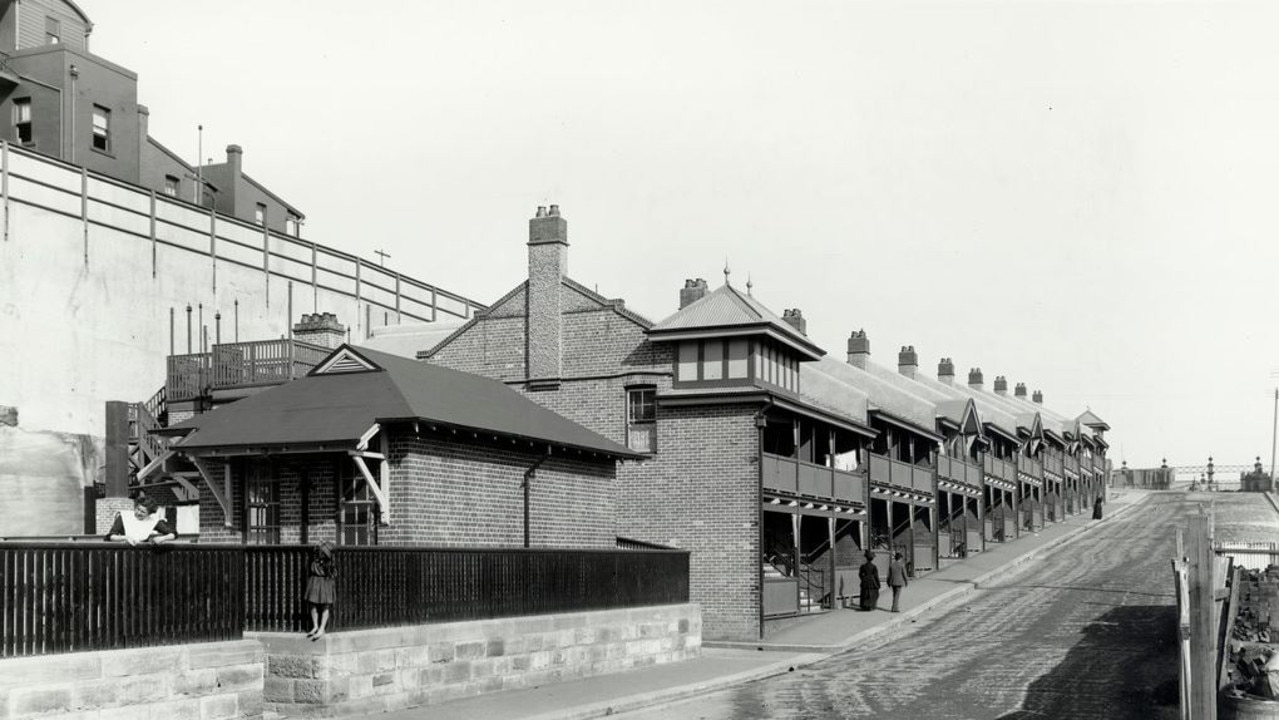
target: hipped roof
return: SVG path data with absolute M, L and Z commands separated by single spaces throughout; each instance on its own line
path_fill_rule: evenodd
M 867 371 L 842 361 L 827 357 L 818 361 L 816 369 L 868 395 L 869 410 L 883 413 L 899 421 L 905 422 L 927 437 L 936 437 L 936 408 L 933 402 L 916 395 Z
M 713 336 L 717 334 L 739 334 L 753 330 L 770 336 L 794 348 L 814 360 L 825 354 L 823 350 L 787 322 L 777 316 L 752 297 L 739 291 L 727 283 L 657 323 L 648 332 L 654 340 Z
M 270 389 L 171 427 L 173 431 L 190 430 L 194 431 L 175 446 L 181 450 L 326 444 L 343 445 L 356 443 L 375 423 L 394 421 L 416 421 L 600 454 L 614 458 L 639 458 L 643 456 L 541 406 L 499 382 L 484 377 L 364 348 L 343 345 L 318 365 L 311 375 Z M 371 368 L 354 371 L 337 371 L 327 368 L 343 355 Z

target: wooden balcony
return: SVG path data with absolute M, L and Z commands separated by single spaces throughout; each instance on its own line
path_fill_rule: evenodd
M 1066 473 L 1077 477 L 1080 473 L 1081 467 L 1081 463 L 1079 458 L 1069 456 L 1065 458 L 1064 467 Z
M 1018 456 L 1017 461 L 1017 469 L 1021 472 L 1025 473 L 1035 478 L 1042 479 L 1044 475 L 1043 468 L 1043 464 L 1038 460 L 1022 456 Z
M 826 501 L 864 504 L 866 499 L 865 476 L 860 473 L 850 472 L 795 459 L 763 453 L 763 486 L 765 490 L 791 495 L 810 497 Z
M 1011 483 L 1017 483 L 1016 469 L 1013 463 L 997 458 L 987 454 L 984 458 L 984 469 L 985 473 L 995 478 Z
M 1062 457 L 1057 456 L 1047 455 L 1042 462 L 1043 471 L 1050 472 L 1059 477 L 1063 475 L 1064 462 Z
M 290 339 L 278 339 L 214 345 L 211 352 L 170 356 L 168 360 L 166 385 L 168 402 L 189 400 L 206 395 L 213 391 L 280 384 L 300 377 L 306 374 L 331 352 L 328 348 Z
M 913 490 L 931 495 L 933 494 L 933 469 L 928 466 L 921 466 L 895 460 L 871 453 L 869 466 L 870 470 L 869 475 L 871 482 Z
M 982 483 L 982 468 L 955 457 L 941 456 L 938 459 L 938 477 L 974 487 L 980 487 Z

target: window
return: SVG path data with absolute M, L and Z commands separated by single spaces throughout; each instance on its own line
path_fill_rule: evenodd
M 354 476 L 347 479 L 339 518 L 340 526 L 340 545 L 377 545 L 377 527 L 378 509 L 376 501 L 368 484 L 363 478 Z
M 655 428 L 656 408 L 655 397 L 656 391 L 654 387 L 640 387 L 627 389 L 627 446 L 632 450 L 640 452 L 656 452 L 656 437 Z
M 171 175 L 166 175 L 164 185 L 164 193 L 170 196 L 177 197 L 180 192 L 180 180 L 178 177 Z
M 262 203 L 257 203 L 255 209 L 255 213 L 254 217 L 255 223 L 261 226 L 265 225 L 266 217 L 266 205 Z
M 31 98 L 27 98 L 16 98 L 13 102 L 13 121 L 15 132 L 15 140 L 24 144 L 33 142 L 32 130 Z
M 245 541 L 249 544 L 280 544 L 280 506 L 278 485 L 270 475 L 269 467 L 262 463 L 251 463 L 246 474 Z
M 93 149 L 105 152 L 110 152 L 110 110 L 100 106 L 94 105 L 93 109 L 92 130 L 93 134 L 92 139 L 92 145 Z
M 287 235 L 295 237 L 299 236 L 298 229 L 298 217 L 290 213 L 286 216 L 285 231 Z
M 46 17 L 46 42 L 49 44 L 59 44 L 61 35 L 60 26 L 60 21 L 52 17 Z

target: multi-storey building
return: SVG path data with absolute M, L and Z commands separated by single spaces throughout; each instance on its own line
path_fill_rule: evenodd
M 93 23 L 77 4 L 68 0 L 9 0 L 0 4 L 0 134 L 14 144 L 125 182 L 134 184 L 296 237 L 304 217 L 299 210 L 242 172 L 242 148 L 229 145 L 226 162 L 199 167 L 192 165 L 148 134 L 149 108 L 138 103 L 137 74 L 89 51 Z
M 786 309 L 780 317 L 728 280 L 714 291 L 701 279 L 687 281 L 679 293 L 679 310 L 657 323 L 567 277 L 567 223 L 554 205 L 529 221 L 528 279 L 444 338 L 418 353 L 425 360 L 503 380 L 542 404 L 645 456 L 642 461 L 622 463 L 617 476 L 619 539 L 691 549 L 692 600 L 702 603 L 707 637 L 758 638 L 772 617 L 797 614 L 819 600 L 828 607 L 855 593 L 855 569 L 863 549 L 903 550 L 917 573 L 936 567 L 940 557 L 959 557 L 1017 535 L 1016 510 L 1035 509 L 1043 473 L 1017 475 L 1018 457 L 1034 461 L 1043 448 L 1034 413 L 1002 408 L 999 396 L 953 384 L 953 365 L 938 382 L 917 375 L 914 349 L 904 349 L 896 371 L 871 363 L 865 333 L 853 333 L 846 362 L 830 358 L 806 336 L 806 321 L 799 309 Z

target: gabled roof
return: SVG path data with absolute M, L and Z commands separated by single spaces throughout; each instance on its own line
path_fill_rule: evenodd
M 528 281 L 526 280 L 517 285 L 485 309 L 478 311 L 466 322 L 438 341 L 432 347 L 416 352 L 417 359 L 429 359 L 456 339 L 464 335 L 480 321 L 498 312 L 503 305 L 527 290 Z M 599 304 L 602 309 L 608 309 L 646 330 L 654 326 L 652 321 L 626 307 L 624 301 L 617 299 L 610 299 L 565 276 L 562 281 L 562 287 L 570 289 Z
M 916 372 L 915 381 L 926 386 L 947 394 L 957 399 L 973 402 L 980 416 L 983 427 L 999 434 L 1014 442 L 1018 440 L 1016 419 L 1009 411 L 989 401 L 984 393 L 979 393 L 964 385 L 947 384 Z
M 267 390 L 174 426 L 172 430 L 195 430 L 175 446 L 178 450 L 332 444 L 335 450 L 358 441 L 377 422 L 416 421 L 599 454 L 612 458 L 640 458 L 638 454 L 541 406 L 496 380 L 365 348 L 343 345 L 321 362 L 308 376 Z
M 1103 420 L 1089 409 L 1088 409 L 1076 419 L 1082 424 L 1096 430 L 1106 431 L 1110 430 L 1110 426 Z
M 654 325 L 648 332 L 653 340 L 671 340 L 753 334 L 765 334 L 793 348 L 814 361 L 826 353 L 796 329 L 770 311 L 751 296 L 740 292 L 729 284 L 725 284 Z

